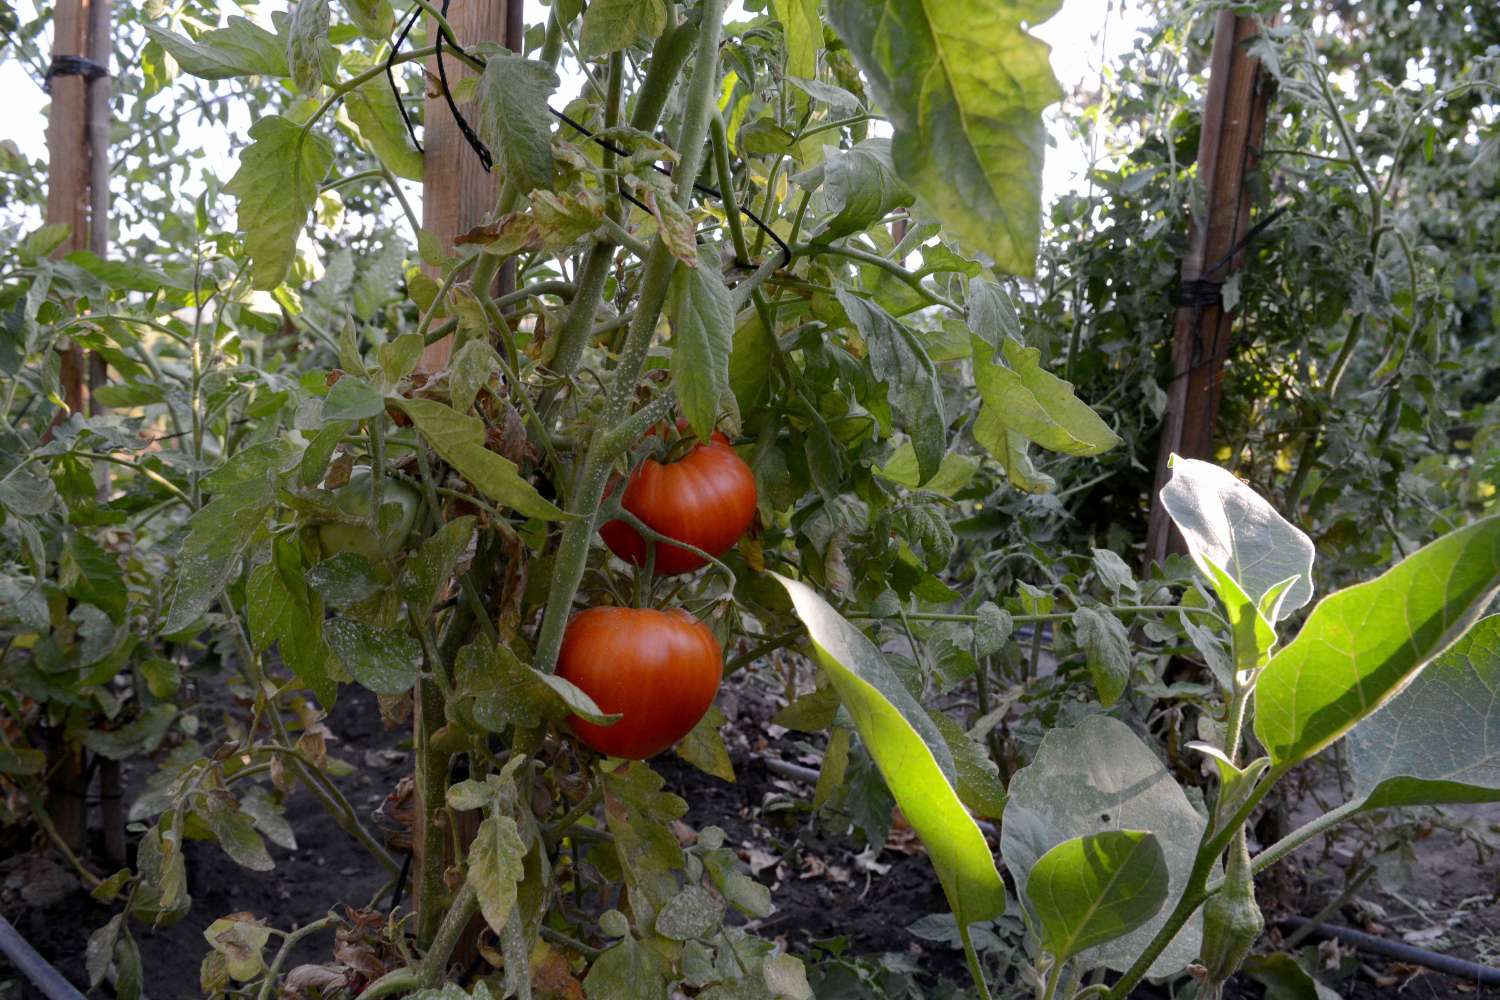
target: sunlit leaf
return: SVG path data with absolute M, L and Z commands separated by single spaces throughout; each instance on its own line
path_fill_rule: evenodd
M 1038 859 L 1027 878 L 1026 893 L 1042 927 L 1042 946 L 1061 963 L 1081 952 L 1116 939 L 1140 927 L 1160 910 L 1168 894 L 1168 873 L 1161 845 L 1151 833 L 1132 830 L 1112 830 L 1065 840 Z
M 310 131 L 283 117 L 273 115 L 258 120 L 248 132 L 253 142 L 240 153 L 239 169 L 223 189 L 237 199 L 237 226 L 245 235 L 246 248 L 251 259 L 252 283 L 256 289 L 269 290 L 278 287 L 286 276 L 295 257 L 297 238 L 306 224 L 321 183 L 334 159 L 333 145 L 326 137 Z

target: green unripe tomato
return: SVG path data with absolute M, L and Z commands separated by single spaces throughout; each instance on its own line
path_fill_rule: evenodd
M 324 558 L 347 550 L 359 555 L 378 565 L 401 550 L 413 526 L 421 501 L 420 494 L 400 481 L 387 477 L 382 486 L 382 506 L 400 505 L 401 515 L 395 525 L 383 535 L 372 526 L 333 522 L 318 525 L 318 534 Z M 334 504 L 342 514 L 369 519 L 371 513 L 370 470 L 364 466 L 354 470 L 346 484 L 334 491 Z

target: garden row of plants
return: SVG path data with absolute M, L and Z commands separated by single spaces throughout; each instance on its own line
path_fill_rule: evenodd
M 1500 799 L 1500 772 L 1470 738 L 1485 729 L 1500 668 L 1500 617 L 1483 618 L 1500 583 L 1493 370 L 1458 359 L 1494 346 L 1494 59 L 1469 32 L 1420 11 L 1379 32 L 1352 10 L 1267 23 L 1255 48 L 1280 85 L 1264 171 L 1281 213 L 1223 292 L 1245 329 L 1228 374 L 1219 464 L 1178 458 L 1162 497 L 1189 554 L 1138 573 L 1185 215 L 1193 209 L 1197 115 L 1184 82 L 1200 70 L 1212 17 L 1170 4 L 1080 128 L 1109 146 L 1089 188 L 1042 208 L 1043 111 L 1063 97 L 1029 24 L 1056 3 L 772 0 L 727 20 L 722 0 L 556 0 L 522 47 L 461 43 L 431 3 L 304 0 L 264 24 L 191 1 L 122 11 L 119 253 L 53 255 L 68 232 L 13 216 L 0 286 L 0 783 L 6 824 L 37 828 L 116 915 L 90 937 L 85 971 L 126 998 L 144 992 L 137 929 L 180 921 L 193 909 L 185 841 L 210 840 L 251 873 L 273 868 L 288 795 L 312 795 L 407 895 L 379 926 L 390 969 L 337 968 L 318 996 L 813 997 L 827 972 L 745 926 L 776 906 L 715 827 L 679 837 L 693 810 L 645 760 L 668 749 L 713 776 L 734 776 L 714 697 L 723 676 L 805 656 L 820 670 L 776 718 L 822 748 L 812 809 L 829 828 L 881 847 L 898 806 L 941 882 L 972 980 L 949 993 L 1125 998 L 1144 977 L 1192 976 L 1195 997 L 1215 997 L 1240 969 L 1317 984 L 1287 956 L 1253 955 L 1265 925 L 1254 876 L 1330 829 L 1412 807 Z M 421 226 L 400 184 L 430 171 L 411 130 L 437 49 L 501 183 L 492 215 L 449 247 Z M 319 721 L 351 685 L 375 693 L 384 720 L 411 730 L 417 810 L 407 863 L 345 796 Z M 244 913 L 208 915 L 202 994 L 279 996 L 296 946 L 353 919 L 336 910 L 297 929 Z M 129 808 L 131 859 L 111 873 L 56 818 L 68 776 L 147 756 L 156 770 Z M 1342 805 L 1266 840 L 1246 832 L 1260 810 L 1321 765 L 1353 778 Z M 109 366 L 92 412 L 66 412 L 58 348 L 77 344 Z M 237 164 L 227 183 L 175 139 L 188 113 L 235 136 Z M 40 202 L 39 167 L 6 150 L 4 187 L 18 205 Z M 468 981 L 451 959 L 477 917 L 489 962 Z M 212 679 L 243 709 L 211 722 L 193 690 Z M 42 19 L 5 26 L 22 59 L 37 51 Z M 1420 37 L 1436 83 L 1400 84 Z M 995 948 L 1007 911 L 1025 928 L 1014 950 Z M 578 97 L 559 94 L 560 67 L 582 77 Z

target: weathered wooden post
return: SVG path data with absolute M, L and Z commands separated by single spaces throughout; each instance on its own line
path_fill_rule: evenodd
M 1175 315 L 1172 382 L 1169 387 L 1152 500 L 1146 552 L 1147 563 L 1163 561 L 1170 551 L 1182 551 L 1182 541 L 1160 502 L 1158 493 L 1169 477 L 1168 460 L 1172 454 L 1205 459 L 1212 457 L 1214 429 L 1222 396 L 1222 369 L 1231 345 L 1233 313 L 1225 308 L 1220 292 L 1224 280 L 1243 265 L 1243 243 L 1250 228 L 1252 197 L 1249 182 L 1258 166 L 1273 82 L 1247 48 L 1259 30 L 1255 19 L 1225 10 L 1218 15 L 1198 155 L 1198 172 L 1207 195 L 1203 223 L 1193 225 L 1190 251 L 1182 263 L 1180 300 Z

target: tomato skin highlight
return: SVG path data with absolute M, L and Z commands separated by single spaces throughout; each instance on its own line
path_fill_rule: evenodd
M 732 449 L 727 437 L 715 431 L 709 443 L 696 443 L 681 459 L 665 464 L 648 458 L 632 473 L 621 499 L 622 506 L 659 534 L 692 545 L 716 557 L 731 549 L 753 522 L 758 505 L 754 472 Z M 618 519 L 602 525 L 599 533 L 616 557 L 642 567 L 647 562 L 647 542 L 629 523 Z M 671 575 L 690 572 L 706 565 L 706 560 L 688 550 L 665 543 L 657 543 L 654 568 L 658 574 Z
M 642 760 L 666 750 L 690 732 L 713 703 L 722 675 L 722 652 L 710 629 L 681 608 L 662 610 L 596 606 L 576 614 L 567 625 L 559 656 L 557 673 L 591 696 L 602 712 L 623 716 L 611 726 L 596 725 L 574 716 L 568 722 L 581 741 L 603 755 Z

